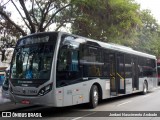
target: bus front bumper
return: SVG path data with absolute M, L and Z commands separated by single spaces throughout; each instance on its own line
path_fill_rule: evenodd
M 43 96 L 27 96 L 17 95 L 10 93 L 10 98 L 12 102 L 24 104 L 33 105 L 40 105 L 51 106 L 56 107 L 56 103 L 54 102 L 55 100 L 54 101 L 54 96 L 49 93 Z

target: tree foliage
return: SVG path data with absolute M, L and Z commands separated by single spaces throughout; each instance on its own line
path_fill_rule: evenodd
M 18 24 L 13 21 L 10 16 L 9 17 L 4 9 L 1 9 L 4 6 L 0 6 L 0 15 L 4 18 L 4 20 L 9 22 L 12 25 L 24 36 L 30 33 L 40 32 L 47 31 L 50 26 L 55 23 L 59 23 L 56 25 L 62 26 L 69 21 L 66 20 L 71 18 L 69 17 L 71 16 L 67 16 L 64 21 L 61 19 L 59 18 L 58 20 L 58 16 L 70 6 L 70 2 L 69 4 L 67 0 L 60 1 L 62 0 L 44 0 L 46 1 L 40 0 L 20 0 L 14 1 L 16 0 L 10 0 L 10 1 L 17 11 L 18 12 L 24 25 L 24 27 L 22 27 Z M 25 29 L 23 28 L 27 28 L 27 32 Z M 59 22 L 62 21 L 64 22 Z M 59 28 L 61 27 L 56 27 Z M 56 30 L 58 30 L 57 28 Z
M 137 38 L 138 42 L 136 43 L 138 43 L 135 48 L 135 49 L 139 49 L 138 50 L 152 54 L 154 54 L 158 56 L 160 53 L 158 51 L 160 45 L 159 40 L 159 26 L 157 22 L 153 16 L 152 17 L 151 11 L 147 10 L 143 10 L 142 12 L 141 10 L 141 17 L 142 25 L 141 30 L 140 28 L 137 32 Z
M 21 36 L 25 36 L 28 34 L 47 31 L 52 29 L 53 30 L 58 31 L 61 27 L 66 25 L 66 23 L 68 23 L 71 17 L 66 13 L 64 12 L 66 11 L 68 12 L 71 5 L 69 1 L 68 3 L 68 0 L 62 0 L 64 1 L 58 0 L 11 0 L 5 1 L 7 0 L 1 0 L 0 7 L 0 30 L 1 34 L 0 38 L 1 44 L 0 50 L 2 54 L 2 51 L 7 47 L 10 47 L 15 41 L 15 39 L 17 39 Z M 17 11 L 18 14 L 20 19 L 16 19 L 16 20 L 11 17 L 12 13 L 12 11 L 10 11 L 10 6 L 14 7 Z M 56 27 L 52 26 L 56 23 Z M 8 46 L 9 42 L 10 42 L 11 45 Z M 62 13 L 63 15 L 63 16 L 61 15 Z
M 159 49 L 160 45 L 158 41 L 160 40 L 159 31 L 159 26 L 157 22 L 149 10 L 140 10 L 140 6 L 132 0 L 100 0 L 102 1 L 96 0 L 84 0 L 74 5 L 75 13 L 75 20 L 72 26 L 72 29 L 73 33 L 88 37 L 99 40 L 108 42 L 112 42 L 132 47 L 133 48 L 140 51 L 152 54 L 159 56 L 160 52 L 158 49 Z
M 0 16 L 0 52 L 1 54 L 5 54 L 6 47 L 7 48 L 9 48 L 14 46 L 15 45 L 16 37 L 17 39 L 20 35 L 20 34 L 16 28 L 9 22 L 11 21 L 6 21 L 4 18 L 4 16 Z M 2 0 L 0 3 L 1 8 L 0 6 L 0 10 L 3 11 L 4 11 L 4 12 L 9 18 L 11 15 L 11 13 L 6 11 L 6 9 L 5 4 L 8 3 L 9 2 L 4 1 L 7 3 L 4 3 Z M 5 61 L 7 59 L 5 55 L 4 57 Z
M 136 27 L 141 25 L 141 22 L 139 18 L 139 11 L 138 13 L 139 7 L 140 6 L 130 0 L 100 0 L 102 1 L 96 0 L 87 0 L 80 3 L 75 5 L 75 11 L 77 16 L 75 21 L 72 27 L 73 32 L 77 34 L 86 36 L 87 37 L 91 37 L 95 39 L 104 40 L 107 36 L 107 42 L 115 41 L 120 43 L 122 41 L 118 41 L 118 39 L 127 37 L 131 35 L 138 28 Z

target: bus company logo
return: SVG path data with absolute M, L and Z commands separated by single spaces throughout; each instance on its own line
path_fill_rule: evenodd
M 11 117 L 11 112 L 2 112 L 2 117 Z
M 15 117 L 19 118 L 30 117 L 28 118 L 33 117 L 31 118 L 35 117 L 39 118 L 42 117 L 41 113 L 22 113 L 8 112 L 2 112 L 2 117 L 6 117 L 4 118 L 8 117 L 6 118 L 12 117 L 17 118 Z

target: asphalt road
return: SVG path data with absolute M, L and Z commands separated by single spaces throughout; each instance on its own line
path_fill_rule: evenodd
M 98 104 L 100 105 L 94 109 L 88 109 L 88 108 L 86 104 L 73 106 L 69 107 L 59 108 L 48 107 L 42 106 L 32 106 L 22 105 L 18 104 L 16 105 L 12 103 L 7 103 L 0 105 L 0 111 L 3 112 L 10 112 L 12 113 L 14 117 L 11 118 L 7 117 L 9 118 L 0 117 L 0 120 L 3 119 L 9 120 L 20 119 L 22 120 L 22 118 L 18 117 L 15 116 L 18 115 L 13 113 L 18 113 L 24 116 L 26 115 L 27 116 L 33 113 L 37 113 L 37 116 L 41 116 L 43 117 L 38 117 L 38 119 L 55 120 L 90 120 L 88 119 L 97 120 L 129 120 L 136 120 L 134 119 L 142 120 L 140 119 L 147 120 L 159 120 L 160 118 L 160 87 L 159 87 L 145 95 L 137 94 L 129 95 L 121 97 L 104 100 Z M 126 117 L 127 115 L 131 115 L 131 117 Z M 31 117 L 30 119 L 35 119 L 37 120 L 37 118 L 33 118 Z M 23 119 L 28 119 L 24 117 Z M 109 117 L 109 115 L 111 116 L 113 117 Z M 159 115 L 159 117 L 156 116 Z M 145 114 L 146 116 L 143 115 Z M 137 117 L 132 117 L 135 116 Z

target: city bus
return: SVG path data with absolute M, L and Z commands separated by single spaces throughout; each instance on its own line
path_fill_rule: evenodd
M 18 40 L 12 57 L 9 81 L 9 92 L 12 101 L 16 103 L 29 104 L 35 104 L 51 106 L 56 107 L 61 107 L 87 103 L 91 108 L 95 108 L 100 100 L 110 98 L 121 96 L 138 92 L 145 94 L 157 86 L 156 56 L 136 51 L 131 48 L 111 43 L 107 43 L 63 32 L 43 32 L 41 33 L 35 33 L 22 38 Z

